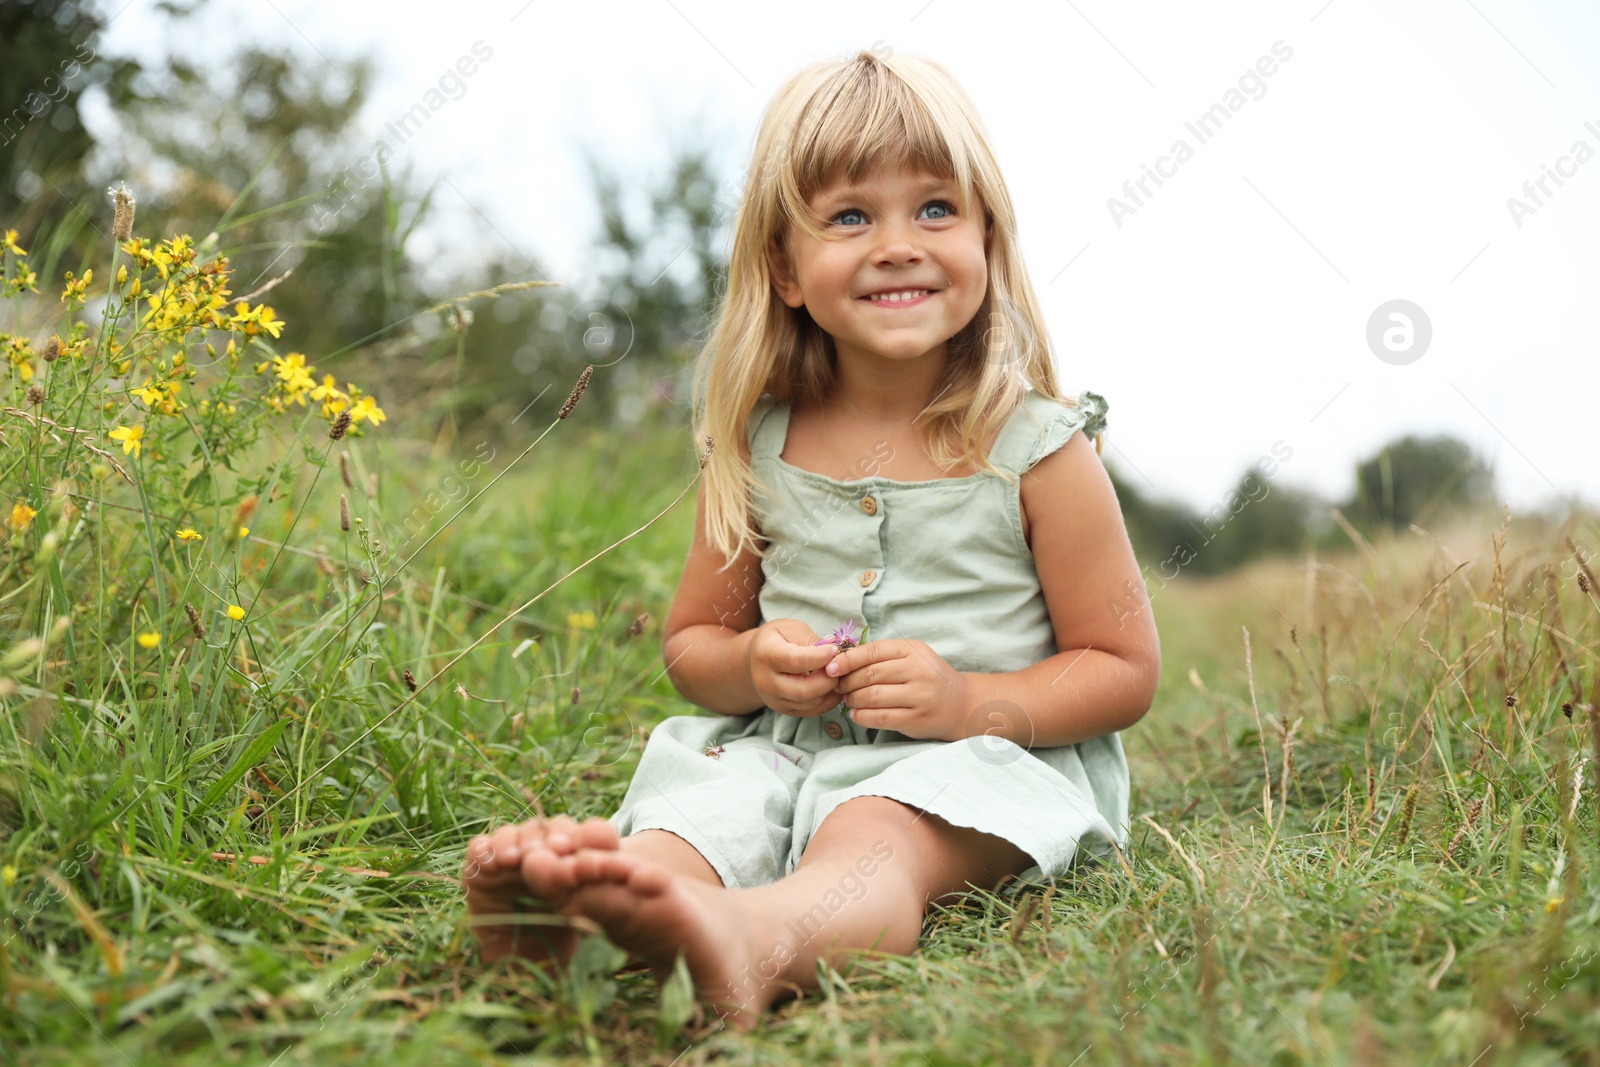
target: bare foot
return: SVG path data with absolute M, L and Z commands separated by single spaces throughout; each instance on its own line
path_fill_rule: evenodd
M 772 960 L 763 958 L 757 931 L 761 921 L 733 890 L 687 878 L 657 862 L 620 850 L 584 850 L 575 855 L 576 888 L 569 895 L 567 913 L 582 914 L 600 925 L 613 943 L 648 963 L 658 980 L 664 981 L 672 975 L 678 953 L 683 952 L 697 992 L 729 1025 L 748 1031 L 784 990 L 777 982 L 756 972 Z
M 565 921 L 565 909 L 575 885 L 574 854 L 584 848 L 601 854 L 618 849 L 619 837 L 614 825 L 602 818 L 589 818 L 580 823 L 565 814 L 499 826 L 487 834 L 475 837 L 468 845 L 462 877 L 471 922 L 484 962 L 492 963 L 514 954 L 543 964 L 553 961 L 564 966 L 575 950 L 581 933 Z M 550 922 L 495 922 L 493 918 L 509 916 L 547 917 Z

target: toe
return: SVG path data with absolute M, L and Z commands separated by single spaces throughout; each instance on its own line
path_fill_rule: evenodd
M 522 877 L 530 889 L 547 902 L 557 902 L 574 888 L 578 881 L 573 872 L 573 863 L 570 857 L 557 855 L 548 849 L 538 848 L 529 850 L 524 856 L 521 867 Z
M 475 839 L 485 841 L 482 845 L 478 846 L 477 857 L 481 866 L 487 870 L 509 867 L 514 868 L 520 860 L 519 826 L 513 824 L 507 824 L 495 828 L 488 834 Z
M 579 848 L 614 850 L 620 847 L 620 836 L 614 824 L 603 818 L 588 818 L 575 827 L 574 835 Z
M 566 854 L 572 852 L 575 846 L 578 821 L 567 815 L 559 815 L 551 818 L 546 825 L 545 842 L 547 847 L 559 853 Z

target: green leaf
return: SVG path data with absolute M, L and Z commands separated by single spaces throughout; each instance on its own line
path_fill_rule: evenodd
M 657 1050 L 664 1050 L 693 1016 L 696 1001 L 694 988 L 684 952 L 679 951 L 672 975 L 661 987 L 661 998 L 656 1021 Z
M 198 805 L 191 811 L 191 818 L 210 808 L 230 788 L 234 785 L 273 747 L 288 725 L 289 719 L 280 719 L 255 738 L 246 748 L 235 763 L 215 782 Z

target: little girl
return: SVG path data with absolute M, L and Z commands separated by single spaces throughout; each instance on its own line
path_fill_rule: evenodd
M 972 103 L 942 66 L 922 58 L 865 52 L 803 70 L 778 92 L 763 118 L 735 229 L 726 299 L 696 372 L 697 441 L 712 437 L 687 564 L 665 627 L 664 656 L 674 687 L 708 714 L 669 717 L 654 728 L 619 810 L 606 819 L 541 818 L 501 826 L 469 843 L 463 881 L 483 956 L 566 961 L 583 926 L 595 928 L 665 977 L 682 953 L 700 997 L 736 1025 L 751 1026 L 775 1000 L 817 985 L 817 960 L 842 964 L 852 951 L 914 952 L 927 907 L 974 889 L 1056 878 L 1083 850 L 1102 858 L 1127 845 L 1129 776 L 1119 733 L 1147 713 L 1157 685 L 1160 652 L 1152 612 L 1099 450 L 1107 403 L 1091 391 L 1070 400 L 1059 390 L 1042 316 L 1020 254 L 1011 199 Z

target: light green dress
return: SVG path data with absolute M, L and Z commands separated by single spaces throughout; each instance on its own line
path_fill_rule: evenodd
M 1081 849 L 1101 858 L 1128 844 L 1129 772 L 1119 733 L 1066 746 L 1030 748 L 991 734 L 955 742 L 921 740 L 852 723 L 843 703 L 820 717 L 795 717 L 764 708 L 739 717 L 709 713 L 669 717 L 655 726 L 613 823 L 623 835 L 654 827 L 676 832 L 703 854 L 729 888 L 765 885 L 793 871 L 814 832 L 839 803 L 863 795 L 882 796 L 1007 839 L 1036 861 L 1007 891 L 1065 873 Z M 867 627 L 867 638 L 922 640 L 958 671 L 992 673 L 1020 670 L 1057 653 L 1052 624 L 1022 527 L 1019 486 L 986 471 L 966 477 L 904 482 L 874 475 L 882 456 L 862 456 L 859 480 L 838 481 L 782 461 L 790 409 L 764 394 L 749 419 L 752 472 L 773 491 L 755 495 L 762 536 L 768 540 L 759 599 L 762 620 L 797 618 L 822 637 L 850 618 Z M 1084 390 L 1075 409 L 1030 392 L 999 434 L 989 460 L 1015 476 L 1067 442 L 1080 429 L 1092 435 L 1105 429 L 1106 402 Z M 1026 710 L 999 701 L 982 713 L 998 729 L 1027 731 Z

